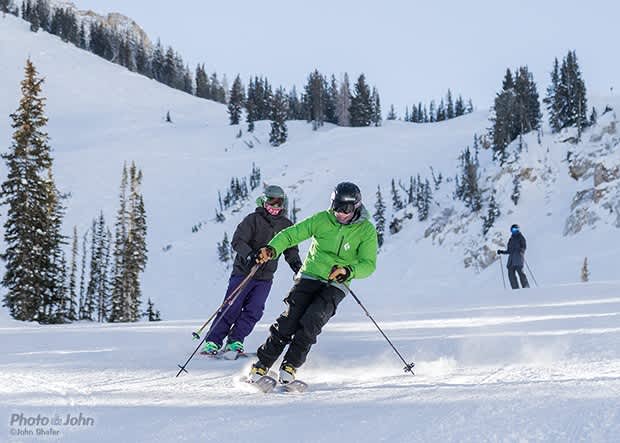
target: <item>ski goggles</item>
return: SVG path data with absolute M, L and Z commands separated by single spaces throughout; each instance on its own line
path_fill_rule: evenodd
M 519 228 L 515 227 L 513 227 L 512 229 L 511 227 L 511 232 L 514 233 L 515 233 L 519 232 Z
M 334 201 L 332 205 L 332 209 L 336 212 L 340 213 L 349 214 L 353 212 L 357 209 L 358 205 L 354 202 L 340 201 Z
M 265 202 L 265 204 L 270 206 L 274 208 L 282 208 L 284 203 L 283 199 L 278 197 L 273 197 L 275 198 L 268 198 Z

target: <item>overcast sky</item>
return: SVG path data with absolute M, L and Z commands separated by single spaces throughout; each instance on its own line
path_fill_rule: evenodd
M 266 75 L 275 85 L 302 87 L 309 72 L 315 68 L 326 74 L 335 73 L 339 78 L 346 70 L 353 81 L 363 71 L 369 82 L 379 88 L 385 117 L 390 103 L 396 104 L 398 114 L 402 116 L 405 105 L 440 98 L 448 89 L 472 98 L 477 108 L 489 107 L 499 87 L 506 68 L 527 64 L 534 75 L 542 96 L 547 85 L 554 56 L 560 58 L 570 49 L 576 50 L 589 93 L 608 95 L 612 86 L 620 90 L 620 65 L 618 21 L 620 17 L 620 0 L 512 0 L 425 1 L 411 0 L 314 0 L 310 2 L 275 0 L 239 0 L 235 2 L 202 0 L 157 1 L 153 0 L 73 0 L 80 9 L 91 9 L 99 13 L 120 12 L 134 19 L 155 42 L 159 36 L 164 44 L 173 46 L 194 69 L 197 62 L 204 62 L 208 70 L 226 73 L 231 83 L 234 76 L 239 72 L 246 83 L 249 75 Z

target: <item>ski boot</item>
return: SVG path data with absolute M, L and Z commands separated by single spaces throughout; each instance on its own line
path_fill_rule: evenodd
M 262 362 L 258 361 L 252 365 L 248 379 L 249 383 L 254 383 L 260 379 L 262 377 L 267 375 L 269 370 L 269 368 L 261 363 Z
M 203 347 L 203 348 L 200 353 L 203 355 L 210 355 L 214 356 L 217 355 L 220 349 L 219 345 L 211 341 L 206 341 Z
M 240 341 L 232 341 L 234 342 L 229 342 L 225 345 L 224 350 L 224 352 L 228 352 L 230 351 L 235 352 L 241 354 L 244 352 L 244 346 L 242 342 Z
M 291 383 L 291 382 L 295 381 L 296 368 L 289 363 L 283 362 L 280 368 L 279 375 L 279 379 L 280 383 L 285 384 Z

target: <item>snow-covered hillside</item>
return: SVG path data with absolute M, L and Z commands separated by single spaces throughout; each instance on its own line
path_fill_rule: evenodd
M 194 360 L 188 376 L 174 380 L 175 367 L 193 350 L 189 333 L 218 307 L 230 272 L 217 260 L 216 245 L 253 207 L 253 198 L 236 212 L 226 210 L 223 224 L 213 221 L 218 190 L 225 191 L 232 177 L 249 176 L 253 162 L 261 169 L 263 181 L 283 186 L 300 209 L 302 218 L 328 206 L 332 186 L 346 179 L 360 184 L 368 209 L 373 210 L 377 184 L 388 202 L 391 179 L 408 183 L 410 176 L 430 177 L 430 166 L 445 177 L 455 176 L 459 153 L 489 126 L 487 110 L 432 125 L 386 122 L 381 128 L 341 128 L 328 125 L 315 132 L 304 122 L 289 122 L 289 142 L 275 149 L 268 144 L 269 122 L 259 122 L 253 135 L 229 126 L 225 107 L 163 86 L 40 32 L 33 34 L 24 22 L 11 16 L 0 19 L 0 149 L 11 144 L 10 114 L 16 110 L 26 56 L 46 79 L 44 86 L 58 188 L 70 195 L 65 224 L 67 235 L 76 224 L 81 236 L 101 210 L 111 226 L 115 218 L 123 162 L 135 161 L 145 174 L 143 190 L 148 218 L 149 261 L 143 277 L 143 294 L 152 299 L 166 321 L 158 324 L 37 326 L 9 320 L 3 307 L 0 318 L 1 354 L 0 409 L 6 424 L 13 413 L 94 415 L 97 429 L 63 429 L 65 441 L 243 441 L 284 439 L 298 441 L 613 441 L 620 431 L 620 331 L 617 320 L 620 307 L 618 201 L 619 138 L 614 110 L 600 117 L 600 123 L 584 133 L 581 145 L 571 143 L 572 133 L 524 137 L 525 149 L 511 167 L 523 178 L 519 204 L 511 203 L 512 177 L 492 163 L 490 151 L 480 151 L 484 187 L 495 190 L 503 213 L 485 240 L 479 215 L 468 215 L 453 197 L 454 183 L 443 180 L 427 222 L 407 221 L 401 233 L 387 236 L 374 276 L 354 283 L 354 289 L 406 356 L 417 361 L 417 376 L 403 375 L 398 361 L 352 300 L 345 300 L 301 372 L 312 388 L 304 397 L 256 396 L 238 382 L 245 363 Z M 489 260 L 488 252 L 506 244 L 511 223 L 519 223 L 528 241 L 527 259 L 541 287 L 525 291 L 503 291 L 499 262 Z M 261 343 L 291 283 L 291 271 L 282 263 L 262 322 L 246 343 L 250 349 Z M 620 97 L 593 98 L 600 114 L 607 104 L 620 110 Z M 585 256 L 589 262 L 592 284 L 577 284 Z M 303 429 L 292 437 L 283 430 L 296 428 Z M 169 110 L 173 124 L 163 121 Z M 10 433 L 0 428 L 0 440 Z
M 391 178 L 407 183 L 410 176 L 430 177 L 430 167 L 447 178 L 455 177 L 458 153 L 489 126 L 487 111 L 479 111 L 452 121 L 423 125 L 387 121 L 382 128 L 339 128 L 328 125 L 315 133 L 305 122 L 289 122 L 290 141 L 277 149 L 268 145 L 268 122 L 260 122 L 255 133 L 236 138 L 239 127 L 228 126 L 225 107 L 171 89 L 66 44 L 45 33 L 32 34 L 21 20 L 8 16 L 1 21 L 3 63 L 0 72 L 4 86 L 0 93 L 0 115 L 8 116 L 17 106 L 25 56 L 30 56 L 45 79 L 44 93 L 48 98 L 49 131 L 56 159 L 56 177 L 61 191 L 71 193 L 66 220 L 67 234 L 75 223 L 82 234 L 101 209 L 110 223 L 114 222 L 122 163 L 135 161 L 144 173 L 144 192 L 149 223 L 149 261 L 144 277 L 144 293 L 153 299 L 165 318 L 198 317 L 212 308 L 221 295 L 229 272 L 216 260 L 216 245 L 226 231 L 230 235 L 244 214 L 252 210 L 253 199 L 237 213 L 228 213 L 225 224 L 213 223 L 218 190 L 225 191 L 231 177 L 249 176 L 253 162 L 261 169 L 264 182 L 282 184 L 300 209 L 301 218 L 327 206 L 332 187 L 341 180 L 353 180 L 361 186 L 368 208 L 374 209 L 376 186 L 380 185 L 388 205 Z M 497 188 L 502 214 L 486 241 L 481 237 L 481 215 L 464 215 L 460 204 L 453 201 L 454 183 L 445 181 L 434 195 L 437 202 L 427 223 L 407 221 L 404 231 L 387 237 L 376 274 L 362 284 L 378 308 L 392 309 L 394 304 L 419 305 L 424 298 L 458 299 L 482 287 L 499 288 L 502 280 L 497 264 L 476 275 L 477 266 L 463 267 L 473 257 L 488 266 L 488 253 L 507 241 L 509 224 L 520 223 L 529 243 L 528 260 L 540 285 L 577 282 L 584 257 L 588 257 L 593 280 L 617 279 L 614 263 L 620 260 L 617 223 L 608 218 L 565 236 L 574 196 L 592 186 L 590 174 L 576 181 L 569 176 L 566 151 L 608 145 L 608 151 L 617 153 L 617 134 L 609 133 L 616 119 L 613 111 L 602 117 L 600 125 L 587 131 L 580 147 L 561 142 L 567 134 L 543 137 L 539 145 L 534 134 L 525 138 L 527 148 L 514 168 L 523 174 L 522 197 L 516 208 L 509 199 L 512 182 L 509 174 L 501 175 L 487 151 L 480 152 L 485 188 Z M 454 211 L 439 236 L 426 233 L 446 211 Z M 404 281 L 403 295 L 385 293 L 386 281 Z M 0 127 L 0 144 L 9 146 L 11 133 L 8 117 Z M 290 282 L 284 266 L 274 292 L 283 294 Z M 620 101 L 616 97 L 599 99 L 593 104 L 600 109 Z M 280 309 L 278 295 L 269 306 L 273 313 Z M 204 228 L 193 234 L 191 227 L 202 221 Z M 173 124 L 163 122 L 167 110 L 171 113 Z

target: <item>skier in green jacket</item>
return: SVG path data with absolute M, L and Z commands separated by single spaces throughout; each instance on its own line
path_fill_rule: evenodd
M 251 368 L 249 380 L 253 382 L 265 375 L 284 350 L 289 345 L 280 368 L 279 377 L 281 383 L 289 383 L 295 380 L 296 370 L 304 363 L 312 345 L 329 319 L 335 314 L 337 305 L 345 298 L 345 284 L 356 278 L 365 278 L 372 274 L 376 268 L 377 242 L 376 229 L 369 219 L 370 215 L 362 204 L 360 190 L 354 183 L 344 182 L 337 185 L 331 197 L 331 207 L 279 232 L 266 246 L 259 249 L 255 255 L 256 263 L 262 263 L 276 259 L 284 251 L 312 237 L 312 243 L 297 280 L 285 300 L 287 310 L 279 316 L 270 328 L 270 334 L 266 341 L 257 351 L 258 360 Z

